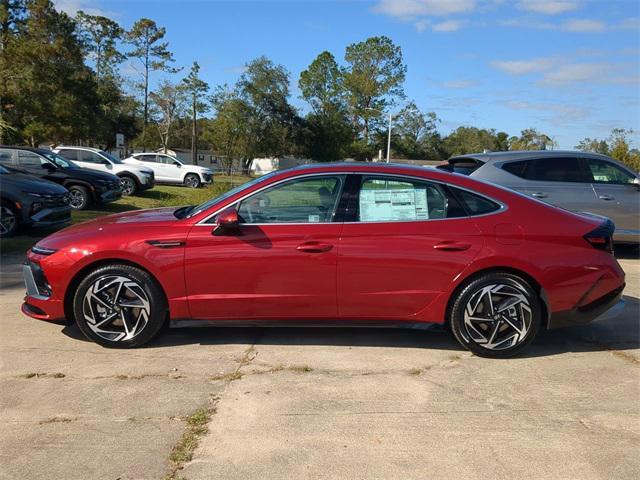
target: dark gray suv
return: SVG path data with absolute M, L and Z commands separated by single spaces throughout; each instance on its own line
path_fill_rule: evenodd
M 437 168 L 463 174 L 500 185 L 572 211 L 589 212 L 611 218 L 615 224 L 614 242 L 623 243 L 640 243 L 640 182 L 637 172 L 609 157 L 600 154 L 570 151 L 510 151 L 462 155 L 451 158 Z
M 15 234 L 19 228 L 31 226 L 38 227 L 48 227 L 63 224 L 71 220 L 71 208 L 69 204 L 69 192 L 63 187 L 55 183 L 8 169 L 0 165 L 0 237 L 7 237 Z

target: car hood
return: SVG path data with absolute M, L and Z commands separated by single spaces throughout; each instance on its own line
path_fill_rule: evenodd
M 26 191 L 37 193 L 63 194 L 67 192 L 67 189 L 53 182 L 48 181 L 35 176 L 22 173 L 18 173 L 14 170 L 17 173 L 4 174 L 0 177 L 3 184 Z
M 76 246 L 89 243 L 97 237 L 130 233 L 132 229 L 143 232 L 146 227 L 169 227 L 180 221 L 174 216 L 174 212 L 178 207 L 163 208 L 146 210 L 138 210 L 104 216 L 68 227 L 44 238 L 36 245 L 46 248 L 59 249 L 71 246 Z
M 100 180 L 108 182 L 119 182 L 119 177 L 110 173 L 93 170 L 86 168 L 67 168 L 62 171 L 71 177 L 90 182 Z

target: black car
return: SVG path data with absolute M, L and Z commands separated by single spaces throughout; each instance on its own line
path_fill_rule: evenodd
M 36 227 L 48 227 L 66 223 L 71 220 L 71 211 L 69 193 L 65 188 L 55 183 L 30 175 L 7 169 L 0 165 L 0 237 L 7 237 L 16 233 L 19 228 L 31 226 Z
M 24 147 L 16 147 L 0 146 L 0 163 L 7 167 L 25 172 L 59 184 L 68 189 L 70 194 L 70 204 L 72 208 L 80 210 L 87 208 L 92 204 L 102 205 L 116 200 L 121 197 L 120 179 L 109 173 L 96 171 L 79 167 L 69 160 L 51 151 Z

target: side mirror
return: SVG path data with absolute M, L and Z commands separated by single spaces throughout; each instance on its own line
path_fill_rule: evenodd
M 48 162 L 46 162 L 41 164 L 41 167 L 46 170 L 50 171 L 54 171 L 56 170 L 56 166 Z
M 635 179 L 634 177 L 633 183 L 636 187 L 636 188 L 640 189 L 640 178 L 636 177 Z
M 179 168 L 183 167 L 182 166 L 182 164 L 180 162 L 176 161 L 174 161 L 173 164 Z
M 240 231 L 238 213 L 235 207 L 229 207 L 217 215 L 215 225 L 212 234 L 216 236 L 238 234 Z

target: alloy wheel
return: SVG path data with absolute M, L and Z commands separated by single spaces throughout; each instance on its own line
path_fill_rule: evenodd
M 130 195 L 134 193 L 135 191 L 136 186 L 134 180 L 130 178 L 126 177 L 122 177 L 120 180 L 121 189 L 123 195 Z
M 131 340 L 141 333 L 149 322 L 151 310 L 149 298 L 140 284 L 133 279 L 120 275 L 108 275 L 97 278 L 88 288 L 83 298 L 82 312 L 89 328 L 98 336 L 111 342 L 117 342 Z
M 467 341 L 471 341 L 489 350 L 504 350 L 516 346 L 524 341 L 531 327 L 533 317 L 531 305 L 523 290 L 511 285 L 495 283 L 481 288 L 473 294 L 465 306 L 464 315 L 464 327 L 461 332 Z
M 72 208 L 77 209 L 81 209 L 85 204 L 86 200 L 84 195 L 82 191 L 76 189 L 72 189 L 69 193 L 69 204 Z
M 14 230 L 17 222 L 17 219 L 13 211 L 9 207 L 2 206 L 0 209 L 0 234 L 3 235 L 10 233 Z
M 197 188 L 199 185 L 199 179 L 194 175 L 187 175 L 185 179 L 185 183 L 188 187 L 193 188 Z

